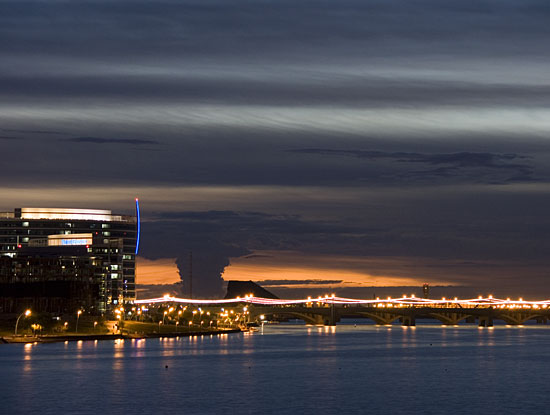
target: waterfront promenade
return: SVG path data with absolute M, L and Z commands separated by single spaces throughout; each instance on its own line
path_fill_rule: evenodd
M 158 332 L 123 334 L 80 334 L 76 333 L 68 334 L 52 334 L 33 336 L 34 335 L 8 336 L 0 337 L 0 344 L 23 343 L 50 343 L 74 341 L 79 341 L 133 339 L 162 338 L 174 338 L 179 337 L 202 336 L 216 335 L 234 333 L 238 333 L 243 330 L 236 328 L 209 329 L 201 331 L 168 331 L 160 333 Z

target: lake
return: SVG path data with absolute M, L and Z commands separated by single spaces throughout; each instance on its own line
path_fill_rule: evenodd
M 263 332 L 197 337 L 24 345 L 0 345 L 0 413 L 5 414 L 150 414 L 154 413 L 201 414 L 403 414 L 413 413 L 436 414 L 503 414 L 548 413 L 550 376 L 550 326 L 530 325 L 523 327 L 496 326 L 490 329 L 467 325 L 449 327 L 433 324 L 419 324 L 414 328 L 348 323 L 334 327 L 318 327 L 299 324 L 265 325 Z

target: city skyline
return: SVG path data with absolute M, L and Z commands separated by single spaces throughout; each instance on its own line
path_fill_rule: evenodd
M 284 1 L 275 3 L 235 2 L 89 2 L 78 4 L 30 2 L 41 9 L 40 16 L 13 0 L 0 4 L 0 43 L 0 141 L 1 153 L 0 212 L 17 206 L 109 209 L 132 214 L 134 197 L 140 197 L 143 224 L 137 283 L 173 284 L 188 265 L 189 251 L 193 251 L 194 276 L 206 279 L 204 296 L 221 296 L 221 280 L 251 279 L 277 286 L 343 289 L 348 287 L 445 285 L 469 287 L 487 295 L 493 286 L 505 293 L 541 297 L 549 279 L 550 220 L 549 118 L 550 92 L 547 24 L 550 6 L 540 1 L 500 4 L 490 1 L 442 2 L 366 2 L 347 0 L 338 4 Z

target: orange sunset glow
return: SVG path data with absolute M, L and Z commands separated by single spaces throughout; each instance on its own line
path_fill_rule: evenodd
M 350 257 L 334 256 L 310 256 L 291 251 L 264 251 L 245 257 L 231 259 L 231 265 L 226 268 L 223 274 L 224 280 L 251 280 L 255 281 L 278 280 L 342 280 L 341 284 L 335 284 L 331 286 L 395 286 L 418 285 L 427 278 L 423 276 L 413 277 L 402 271 L 406 268 L 411 268 L 405 259 L 359 259 Z M 432 283 L 446 283 L 434 276 Z
M 231 259 L 231 264 L 226 267 L 222 276 L 225 281 L 236 280 L 251 280 L 259 282 L 273 280 L 302 280 L 311 287 L 311 281 L 320 280 L 342 281 L 330 285 L 334 287 L 343 286 L 349 287 L 354 286 L 399 286 L 418 285 L 426 281 L 436 284 L 446 284 L 450 283 L 436 274 L 430 275 L 429 270 L 415 271 L 418 267 L 408 258 L 359 258 L 339 256 L 321 256 L 307 255 L 292 251 L 262 251 L 248 256 Z M 137 257 L 137 263 L 136 280 L 138 284 L 171 284 L 180 282 L 180 276 L 174 258 L 164 258 L 153 260 Z M 301 287 L 293 283 L 294 288 Z
M 177 267 L 175 262 L 175 258 L 163 258 L 155 260 L 151 260 L 138 256 L 136 259 L 136 283 L 145 285 L 150 284 L 171 284 L 180 282 L 180 278 Z

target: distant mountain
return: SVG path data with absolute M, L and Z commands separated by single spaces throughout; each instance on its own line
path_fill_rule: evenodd
M 243 297 L 251 294 L 256 297 L 275 299 L 279 298 L 267 290 L 252 281 L 228 281 L 226 299 L 239 297 Z

